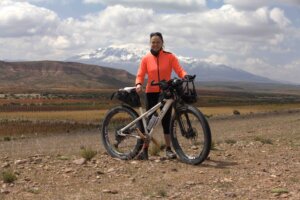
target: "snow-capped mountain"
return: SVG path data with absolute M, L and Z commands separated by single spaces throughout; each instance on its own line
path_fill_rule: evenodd
M 123 47 L 117 46 L 112 46 L 105 48 L 100 48 L 90 52 L 86 53 L 82 53 L 66 60 L 71 61 L 97 65 L 115 68 L 123 69 L 133 74 L 136 74 L 141 58 L 149 51 L 148 49 L 130 48 Z M 231 67 L 225 65 L 206 62 L 196 58 L 179 56 L 177 54 L 180 63 L 187 72 L 189 74 L 197 74 L 197 81 L 232 81 L 255 82 L 276 82 L 267 78 L 252 74 L 242 70 L 235 69 Z
M 111 46 L 110 47 L 97 49 L 91 52 L 86 53 L 82 53 L 73 57 L 69 58 L 68 61 L 80 62 L 90 64 L 95 64 L 97 65 L 109 67 L 123 69 L 133 74 L 136 74 L 141 58 L 147 53 L 146 49 L 131 48 Z

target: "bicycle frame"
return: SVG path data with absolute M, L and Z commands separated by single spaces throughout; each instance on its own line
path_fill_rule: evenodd
M 151 138 L 153 131 L 161 121 L 162 119 L 165 115 L 168 110 L 172 105 L 174 101 L 173 99 L 163 99 L 163 101 L 158 103 L 153 107 L 147 111 L 145 112 L 144 112 L 142 107 L 139 107 L 140 115 L 140 116 L 121 129 L 119 129 L 121 130 L 117 133 L 122 136 L 127 136 L 127 134 L 122 133 L 125 131 L 137 122 L 137 121 L 142 120 L 143 125 L 146 136 L 151 139 Z M 162 111 L 158 112 L 158 119 L 156 123 L 151 129 L 150 132 L 147 130 L 147 123 L 146 118 L 148 117 L 159 109 L 163 104 L 164 102 L 164 105 L 161 110 Z M 140 135 L 135 137 L 139 137 L 140 139 Z

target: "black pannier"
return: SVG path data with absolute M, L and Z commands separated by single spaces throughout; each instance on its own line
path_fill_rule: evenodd
M 181 98 L 184 102 L 189 104 L 197 102 L 197 94 L 194 83 L 194 79 L 186 81 L 184 81 L 180 87 L 179 91 L 180 91 L 179 93 L 181 97 Z
M 141 105 L 140 98 L 135 89 L 128 90 L 122 89 L 121 89 L 111 95 L 111 99 L 115 96 L 116 98 L 124 103 L 125 103 L 131 106 L 132 107 L 140 107 Z

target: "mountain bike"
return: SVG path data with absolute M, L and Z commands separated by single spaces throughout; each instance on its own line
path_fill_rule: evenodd
M 141 152 L 144 147 L 148 146 L 151 141 L 155 144 L 159 146 L 158 141 L 153 136 L 155 130 L 170 107 L 172 107 L 172 115 L 170 123 L 170 136 L 173 147 L 180 160 L 185 163 L 197 165 L 201 163 L 208 157 L 211 146 L 211 133 L 209 125 L 205 117 L 198 108 L 189 104 L 196 101 L 197 95 L 194 83 L 195 75 L 193 76 L 188 76 L 184 79 L 174 78 L 168 81 L 163 80 L 156 83 L 152 80 L 151 85 L 159 86 L 161 91 L 160 96 L 160 101 L 152 108 L 145 112 L 141 105 L 139 96 L 136 92 L 135 87 L 127 87 L 120 89 L 112 95 L 111 99 L 115 96 L 124 103 L 123 104 L 112 108 L 106 114 L 103 121 L 101 132 L 101 138 L 104 146 L 110 156 L 125 160 L 133 159 Z

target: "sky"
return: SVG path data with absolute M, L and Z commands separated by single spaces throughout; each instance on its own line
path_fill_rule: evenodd
M 163 32 L 165 49 L 177 55 L 197 58 L 209 62 L 223 64 L 252 73 L 281 81 L 286 81 L 300 84 L 300 0 L 154 0 L 148 1 L 142 0 L 0 0 L 0 60 L 64 60 L 77 54 L 111 46 L 119 46 L 149 48 L 149 33 L 154 32 Z

